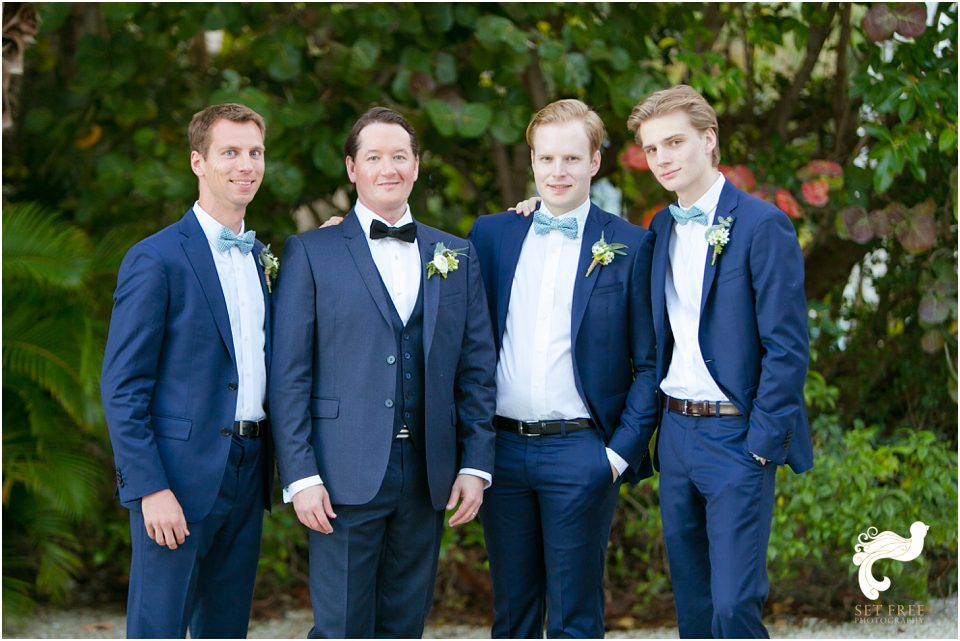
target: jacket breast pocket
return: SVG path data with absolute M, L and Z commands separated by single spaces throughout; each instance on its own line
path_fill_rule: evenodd
M 745 267 L 739 267 L 718 275 L 717 283 L 721 283 L 743 277 L 746 275 L 747 271 Z
M 324 418 L 328 419 L 337 418 L 339 414 L 339 399 L 316 397 L 311 397 L 310 404 L 310 409 L 312 418 Z
M 154 415 L 151 420 L 155 436 L 163 438 L 185 441 L 189 439 L 192 428 L 192 420 Z
M 622 293 L 624 290 L 624 283 L 620 282 L 602 286 L 598 286 L 593 290 L 593 295 L 598 295 L 616 293 Z
M 456 292 L 452 292 L 448 294 L 441 295 L 439 299 L 439 305 L 443 306 L 453 304 L 464 305 L 466 298 L 464 291 L 458 291 Z

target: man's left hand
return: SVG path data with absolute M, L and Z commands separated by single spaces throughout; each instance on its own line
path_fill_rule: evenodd
M 459 507 L 448 522 L 451 527 L 457 526 L 471 521 L 476 517 L 483 500 L 484 480 L 479 477 L 468 474 L 459 474 L 453 486 L 445 509 L 452 510 L 459 503 Z

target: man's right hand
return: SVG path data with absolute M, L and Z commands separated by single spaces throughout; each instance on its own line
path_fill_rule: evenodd
M 183 544 L 189 532 L 181 506 L 172 491 L 166 489 L 141 497 L 141 507 L 145 528 L 149 537 L 159 545 L 165 546 L 172 550 Z
M 294 495 L 292 501 L 299 520 L 303 524 L 309 528 L 325 534 L 330 534 L 334 531 L 329 520 L 336 518 L 327 490 L 322 484 L 309 487 L 298 492 Z
M 508 211 L 515 211 L 523 216 L 528 217 L 535 211 L 541 199 L 538 196 L 534 196 L 520 202 L 515 206 L 508 209 Z

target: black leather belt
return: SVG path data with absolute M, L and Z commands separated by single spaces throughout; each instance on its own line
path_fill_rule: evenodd
M 265 435 L 266 427 L 264 419 L 260 421 L 235 421 L 233 424 L 233 434 L 249 438 L 259 438 Z
M 583 418 L 563 420 L 543 421 L 522 421 L 499 416 L 494 417 L 493 425 L 498 429 L 513 432 L 525 436 L 532 436 L 555 435 L 563 433 L 568 433 L 595 428 L 595 423 L 589 418 Z
M 695 401 L 679 399 L 664 395 L 664 407 L 670 411 L 677 412 L 689 416 L 715 417 L 720 416 L 739 416 L 742 414 L 735 405 L 729 402 L 721 401 Z

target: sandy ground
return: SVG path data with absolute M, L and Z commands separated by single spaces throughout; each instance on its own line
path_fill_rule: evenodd
M 922 621 L 915 618 L 857 622 L 852 611 L 849 621 L 843 623 L 829 622 L 811 618 L 795 621 L 766 621 L 772 638 L 913 638 L 958 639 L 958 602 L 955 594 L 951 598 L 931 600 L 929 613 L 924 613 Z M 124 615 L 121 605 L 100 608 L 82 608 L 66 610 L 41 609 L 29 620 L 18 626 L 3 624 L 3 638 L 124 638 Z M 306 610 L 294 610 L 279 618 L 267 620 L 253 620 L 250 631 L 250 638 L 304 638 L 311 625 L 311 613 Z M 446 625 L 428 627 L 424 638 L 488 638 L 490 629 L 483 627 Z M 640 628 L 628 631 L 607 632 L 607 638 L 677 638 L 677 629 L 669 628 Z

